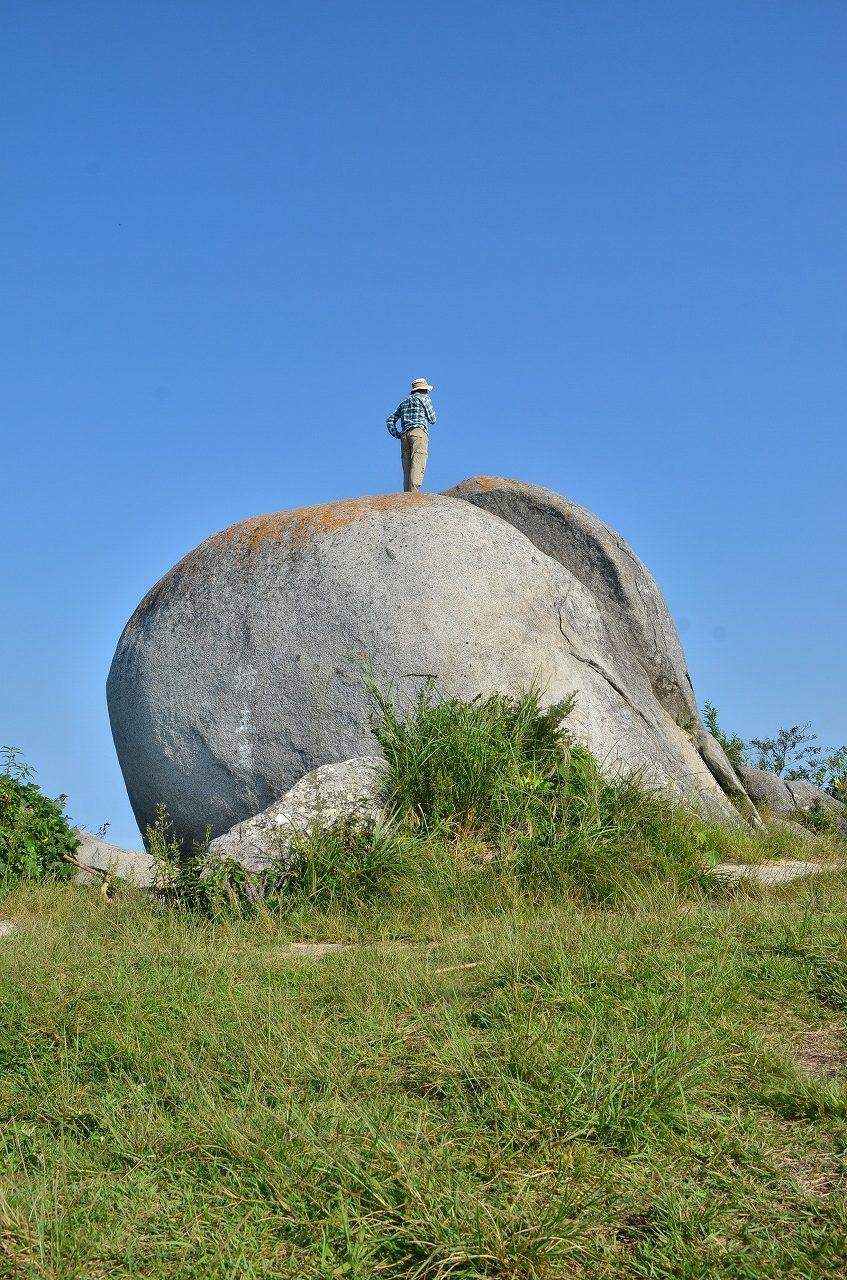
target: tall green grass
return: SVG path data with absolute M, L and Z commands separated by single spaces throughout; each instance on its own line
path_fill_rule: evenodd
M 513 699 L 500 695 L 468 702 L 439 698 L 428 683 L 405 715 L 399 715 L 390 698 L 372 686 L 374 705 L 372 726 L 387 761 L 387 803 L 403 829 L 423 831 L 429 839 L 478 851 L 496 877 L 511 878 L 525 891 L 549 892 L 566 887 L 596 901 L 610 901 L 650 876 L 691 884 L 719 856 L 724 839 L 720 831 L 646 788 L 637 777 L 607 779 L 590 753 L 572 740 L 566 729 L 572 699 L 543 709 L 537 689 Z

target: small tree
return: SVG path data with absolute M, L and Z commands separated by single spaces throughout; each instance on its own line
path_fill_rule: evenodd
M 825 788 L 836 798 L 847 804 L 847 743 L 839 748 L 833 750 L 821 759 L 819 766 L 820 779 L 815 779 L 817 784 Z
M 791 780 L 800 779 L 815 781 L 820 764 L 822 748 L 815 745 L 818 736 L 809 730 L 811 726 L 807 723 L 778 730 L 775 737 L 760 739 L 752 739 L 750 745 L 758 751 L 757 767 Z

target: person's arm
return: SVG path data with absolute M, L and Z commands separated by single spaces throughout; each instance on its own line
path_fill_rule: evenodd
M 402 403 L 398 407 L 387 419 L 387 428 L 390 434 L 395 438 L 399 438 L 400 434 L 396 427 L 397 420 L 402 414 Z
M 436 414 L 429 396 L 427 395 L 424 400 L 424 406 L 427 419 L 430 424 L 434 424 L 436 421 Z

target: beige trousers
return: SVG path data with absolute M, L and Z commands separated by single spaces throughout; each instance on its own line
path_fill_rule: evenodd
M 428 432 L 422 428 L 412 428 L 401 437 L 401 453 L 403 472 L 403 486 L 405 492 L 419 490 L 423 481 L 426 466 L 428 449 Z

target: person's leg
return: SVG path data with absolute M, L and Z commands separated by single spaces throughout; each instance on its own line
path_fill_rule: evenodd
M 423 429 L 415 428 L 407 434 L 411 439 L 411 457 L 409 473 L 411 491 L 416 491 L 420 489 L 423 481 L 427 461 L 428 449 L 428 433 Z
M 405 433 L 401 438 L 400 444 L 401 448 L 401 457 L 403 476 L 403 491 L 408 492 L 411 488 L 410 472 L 411 468 L 411 442 L 409 438 L 409 433 Z

